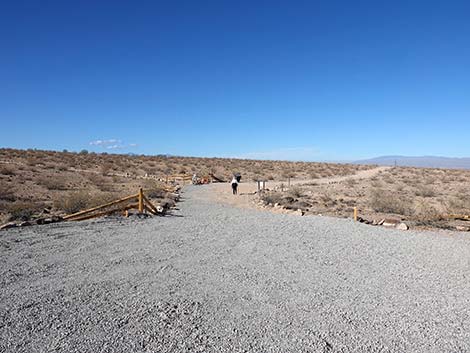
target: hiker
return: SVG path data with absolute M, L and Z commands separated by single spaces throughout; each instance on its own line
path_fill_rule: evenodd
M 231 182 L 232 189 L 233 195 L 236 195 L 237 193 L 238 185 L 238 181 L 236 177 L 234 176 Z

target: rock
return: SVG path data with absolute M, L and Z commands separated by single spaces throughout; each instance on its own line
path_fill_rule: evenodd
M 280 206 L 280 204 L 279 203 L 275 203 L 274 206 L 275 208 L 276 206 L 276 208 Z
M 63 218 L 60 216 L 52 216 L 51 219 L 53 223 L 59 222 L 63 221 Z
M 36 224 L 39 225 L 49 224 L 59 222 L 63 220 L 63 218 L 59 216 L 51 216 L 53 217 L 45 218 L 40 218 L 35 221 Z
M 378 225 L 379 223 L 379 221 L 378 220 L 374 219 L 371 224 L 374 225 Z
M 30 226 L 32 225 L 31 222 L 25 221 L 26 222 L 22 222 L 17 225 L 20 227 Z
M 462 226 L 458 225 L 459 226 L 455 226 L 455 229 L 458 231 L 466 231 L 466 232 L 470 231 L 470 227 L 466 226 Z
M 382 225 L 386 227 L 397 227 L 397 225 L 401 223 L 399 220 L 393 219 L 384 219 Z
M 396 229 L 401 230 L 407 230 L 409 229 L 408 225 L 402 222 L 400 223 L 397 225 L 396 224 Z
M 4 230 L 17 227 L 17 224 L 13 222 L 10 222 L 5 224 L 1 226 L 0 225 L 0 230 Z
M 304 211 L 300 209 L 296 209 L 298 210 L 294 211 L 294 214 L 301 216 L 305 215 L 304 214 Z
M 378 221 L 377 225 L 383 225 L 383 224 L 385 221 L 385 219 L 380 219 L 382 220 Z

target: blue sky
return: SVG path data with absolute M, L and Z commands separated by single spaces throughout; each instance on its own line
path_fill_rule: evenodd
M 389 154 L 418 155 L 470 156 L 469 132 L 470 126 L 470 1 L 169 1 L 3 1 L 0 6 L 0 147 L 82 150 L 102 152 L 159 154 L 305 160 L 351 160 Z

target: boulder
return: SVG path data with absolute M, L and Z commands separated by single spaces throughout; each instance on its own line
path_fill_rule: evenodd
M 470 227 L 466 226 L 465 226 L 457 225 L 459 226 L 455 226 L 455 229 L 458 231 L 466 231 L 466 232 L 470 231 Z
M 20 227 L 30 226 L 32 225 L 31 222 L 25 221 L 26 222 L 22 222 L 17 225 Z
M 382 225 L 386 227 L 397 227 L 401 222 L 400 220 L 394 219 L 384 219 Z
M 401 230 L 407 230 L 409 229 L 408 225 L 402 222 L 400 223 L 397 225 L 396 224 L 396 229 Z
M 305 215 L 304 214 L 304 211 L 301 209 L 296 209 L 298 210 L 294 211 L 294 214 L 301 216 Z

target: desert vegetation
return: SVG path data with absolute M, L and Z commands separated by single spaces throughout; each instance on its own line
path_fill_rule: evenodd
M 0 221 L 17 220 L 26 220 L 39 212 L 70 213 L 80 209 L 93 206 L 108 200 L 135 193 L 138 187 L 143 187 L 149 191 L 151 196 L 172 203 L 160 188 L 167 175 L 177 174 L 198 175 L 202 176 L 212 174 L 227 181 L 233 173 L 242 173 L 244 182 L 259 179 L 273 180 L 304 179 L 320 178 L 336 175 L 348 175 L 371 167 L 356 165 L 320 163 L 248 160 L 221 158 L 207 158 L 177 157 L 161 155 L 153 156 L 145 156 L 90 153 L 84 150 L 79 153 L 31 150 L 0 149 Z
M 343 217 L 351 217 L 354 207 L 357 207 L 361 217 L 372 223 L 385 218 L 390 218 L 405 221 L 411 226 L 466 230 L 470 230 L 469 222 L 445 218 L 450 215 L 470 215 L 470 171 L 462 170 L 429 169 L 405 167 L 396 167 L 384 170 L 371 178 L 357 179 L 350 178 L 338 183 L 319 183 L 311 182 L 288 188 L 284 186 L 279 187 L 262 195 L 263 201 L 269 205 L 278 205 L 288 209 L 301 209 L 306 213 L 328 215 Z

